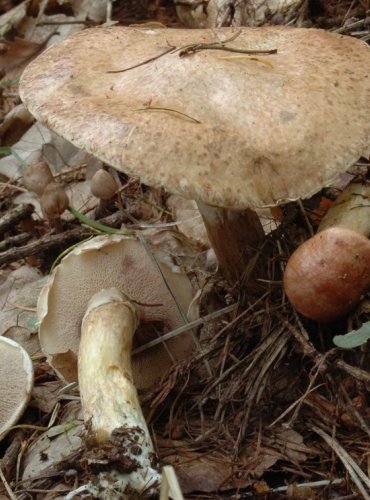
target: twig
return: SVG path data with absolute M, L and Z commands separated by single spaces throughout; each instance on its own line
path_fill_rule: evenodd
M 370 23 L 370 17 L 368 17 L 361 20 L 357 21 L 354 22 L 341 27 L 335 30 L 336 33 L 344 33 L 352 30 L 352 29 L 361 27 L 366 25 Z
M 13 208 L 8 211 L 4 216 L 0 218 L 0 234 L 2 234 L 12 227 L 17 224 L 22 220 L 28 217 L 33 213 L 34 209 L 33 205 L 25 204 L 20 204 Z
M 285 326 L 294 337 L 301 345 L 303 349 L 303 354 L 315 359 L 315 361 L 322 356 L 314 347 L 309 340 L 307 340 L 301 332 L 287 320 L 285 318 L 279 311 L 275 311 L 275 315 L 280 322 Z
M 304 483 L 300 483 L 295 485 L 296 489 L 303 488 L 316 488 L 324 486 L 331 486 L 338 485 L 342 484 L 345 480 L 344 478 L 336 478 L 338 479 L 326 480 L 322 480 Z M 279 487 L 274 488 L 270 491 L 277 492 L 285 492 L 288 490 L 289 486 L 281 486 Z
M 0 242 L 0 252 L 4 251 L 5 250 L 10 247 L 18 246 L 26 243 L 32 236 L 30 233 L 22 233 L 17 235 L 9 237 Z
M 211 313 L 203 317 L 188 323 L 165 334 L 160 337 L 153 340 L 139 347 L 133 351 L 133 354 L 137 354 L 151 348 L 180 334 L 198 326 L 202 324 L 216 319 L 219 317 L 235 310 L 237 306 L 233 304 L 217 311 Z
M 334 363 L 336 367 L 344 371 L 348 374 L 360 381 L 367 383 L 370 383 L 370 373 L 357 367 L 354 367 L 350 365 L 344 361 L 340 359 L 337 359 Z
M 175 50 L 176 48 L 171 46 L 163 52 L 159 54 L 134 65 L 123 69 L 121 70 L 116 70 L 108 71 L 105 73 L 112 74 L 113 74 L 125 72 L 131 70 L 149 63 L 158 59 L 171 52 Z
M 201 50 L 222 50 L 230 52 L 234 52 L 244 54 L 273 54 L 277 53 L 277 49 L 264 50 L 262 49 L 256 50 L 240 49 L 236 48 L 226 47 L 226 44 L 234 40 L 239 37 L 242 31 L 240 30 L 228 39 L 222 40 L 216 42 L 192 44 L 176 49 L 179 53 L 179 57 L 183 57 L 191 55 Z
M 175 113 L 180 115 L 198 124 L 201 124 L 201 122 L 195 118 L 187 114 L 177 110 L 169 108 L 148 106 L 148 107 L 136 109 L 133 111 L 148 111 L 152 110 L 157 111 L 165 111 Z
M 0 265 L 15 261 L 32 255 L 36 255 L 42 252 L 47 251 L 54 247 L 64 245 L 72 241 L 80 240 L 85 236 L 89 234 L 85 228 L 82 227 L 78 227 L 58 234 L 52 235 L 46 235 L 38 240 L 18 248 L 12 248 L 0 254 Z M 119 226 L 124 221 L 124 216 L 118 212 L 101 220 L 106 225 L 110 224 Z
M 17 498 L 11 489 L 0 467 L 0 478 L 3 483 L 6 490 L 11 500 L 17 500 Z
M 353 481 L 356 485 L 365 500 L 370 500 L 370 496 L 368 494 L 361 481 L 365 484 L 368 491 L 370 490 L 370 480 L 363 471 L 347 452 L 339 443 L 335 438 L 329 435 L 321 429 L 313 425 L 312 429 L 314 432 L 321 436 L 337 455 L 347 470 Z
M 202 43 L 200 44 L 195 44 L 185 48 L 179 52 L 179 57 L 185 57 L 193 54 L 201 50 L 221 50 L 235 53 L 255 55 L 266 54 L 276 54 L 278 49 L 271 49 L 267 50 L 261 49 L 250 50 L 246 49 L 226 47 L 222 41 L 222 43 L 218 42 L 219 43 L 209 44 Z
M 303 349 L 304 354 L 310 357 L 319 365 L 321 365 L 321 371 L 324 372 L 328 370 L 328 364 L 323 361 L 337 351 L 334 349 L 328 352 L 324 355 L 317 351 L 308 339 L 306 339 L 302 333 L 294 326 L 288 322 L 278 310 L 274 313 L 279 321 L 287 327 L 290 332 L 301 345 Z M 368 383 L 370 382 L 370 373 L 357 367 L 352 366 L 340 359 L 336 359 L 332 364 L 358 380 Z
M 4 455 L 0 462 L 0 468 L 3 472 L 4 478 L 10 478 L 11 474 L 15 467 L 17 461 L 17 457 L 22 445 L 22 441 L 24 436 L 22 431 L 16 431 L 12 437 L 11 443 L 6 450 Z
M 107 71 L 108 74 L 113 74 L 125 72 L 139 67 L 154 61 L 170 53 L 179 53 L 179 57 L 185 57 L 201 50 L 221 50 L 238 53 L 255 55 L 266 54 L 277 54 L 277 49 L 262 50 L 264 49 L 251 50 L 226 47 L 226 44 L 236 39 L 241 34 L 241 30 L 228 39 L 222 41 L 207 43 L 190 44 L 190 45 L 179 47 L 171 46 L 163 52 L 159 54 L 134 65 L 120 70 L 115 70 Z
M 339 387 L 344 397 L 349 413 L 351 413 L 357 420 L 361 429 L 370 437 L 370 431 L 369 427 L 366 422 L 362 416 L 357 410 L 355 406 L 351 400 L 346 390 L 344 385 L 343 384 Z

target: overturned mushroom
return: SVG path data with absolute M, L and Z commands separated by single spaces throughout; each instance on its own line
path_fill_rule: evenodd
M 116 463 L 116 468 L 107 473 L 101 472 L 99 476 L 100 484 L 88 488 L 91 492 L 103 490 L 106 499 L 109 491 L 123 494 L 127 488 L 138 493 L 154 493 L 159 487 L 160 475 L 157 471 L 155 453 L 149 432 L 141 410 L 131 368 L 131 353 L 133 336 L 139 320 L 136 306 L 116 289 L 107 289 L 99 292 L 90 299 L 81 327 L 81 339 L 78 358 L 79 382 L 84 419 L 89 430 L 93 435 L 99 446 L 106 445 L 106 452 L 109 457 L 109 442 L 114 451 L 110 454 L 121 457 Z
M 370 242 L 368 238 L 370 234 L 370 184 L 354 183 L 347 187 L 337 199 L 322 221 L 318 229 L 318 233 L 303 244 L 293 253 L 288 262 L 284 276 L 284 288 L 291 303 L 298 311 L 307 317 L 319 321 L 332 321 L 341 317 L 353 310 L 358 303 L 362 295 L 370 289 Z
M 184 318 L 180 312 L 186 314 L 193 297 L 192 287 L 186 275 L 180 272 L 175 272 L 161 262 L 154 247 L 153 251 L 158 261 L 158 269 L 140 242 L 135 239 L 117 235 L 110 235 L 95 238 L 80 245 L 67 255 L 55 269 L 46 287 L 41 291 L 38 306 L 40 344 L 49 361 L 64 379 L 68 381 L 76 380 L 77 355 L 80 341 L 80 325 L 89 300 L 95 293 L 104 288 L 115 287 L 126 294 L 140 308 L 141 326 L 136 333 L 134 341 L 137 347 L 159 336 L 161 332 L 168 332 L 183 324 Z M 150 349 L 134 356 L 133 361 L 134 380 L 138 388 L 149 387 L 157 380 L 177 361 L 190 355 L 193 349 L 193 341 L 190 333 L 186 332 Z
M 0 441 L 4 438 L 7 433 L 22 415 L 26 408 L 31 395 L 33 384 L 33 366 L 29 354 L 16 342 L 0 335 L 0 437 Z
M 196 200 L 205 222 L 208 234 L 226 278 L 233 283 L 241 278 L 246 269 L 255 259 L 264 234 L 256 209 L 310 196 L 333 181 L 364 153 L 370 142 L 369 100 L 370 80 L 370 55 L 367 45 L 352 38 L 313 29 L 265 27 L 257 29 L 176 30 L 112 28 L 83 31 L 52 47 L 27 67 L 21 80 L 20 93 L 23 101 L 35 117 L 78 146 L 86 149 L 117 169 L 140 178 L 144 182 Z M 254 290 L 267 267 L 261 258 L 246 289 Z

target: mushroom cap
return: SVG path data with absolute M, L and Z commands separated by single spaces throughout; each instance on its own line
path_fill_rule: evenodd
M 216 206 L 241 209 L 269 206 L 309 196 L 332 182 L 367 149 L 370 142 L 370 49 L 365 43 L 352 38 L 314 29 L 276 27 L 200 30 L 143 29 L 115 27 L 84 30 L 48 49 L 26 68 L 20 83 L 20 94 L 25 104 L 37 119 L 73 143 L 128 174 L 140 177 L 144 183 L 165 188 L 174 193 Z M 233 36 L 234 40 L 226 44 L 228 48 L 255 50 L 278 49 L 276 54 L 262 54 L 256 57 L 219 50 L 200 50 L 186 57 L 180 57 L 179 50 L 160 56 L 172 46 L 180 48 L 190 44 L 213 43 Z
M 0 437 L 0 441 L 23 414 L 31 395 L 34 375 L 32 361 L 26 350 L 13 340 L 0 336 Z
M 114 179 L 110 173 L 103 169 L 98 169 L 90 180 L 90 187 L 91 191 L 94 196 L 103 200 L 109 200 L 114 197 L 118 190 L 118 186 Z
M 29 164 L 26 168 L 23 173 L 23 183 L 26 189 L 34 192 L 39 196 L 41 196 L 48 184 L 53 182 L 54 178 L 50 168 L 48 164 L 43 161 L 36 161 L 36 162 Z
M 292 305 L 302 314 L 311 319 L 324 322 L 333 321 L 345 315 L 355 308 L 361 297 L 370 287 L 370 241 L 364 236 L 352 230 L 341 227 L 332 227 L 318 233 L 303 244 L 293 253 L 288 262 L 284 275 L 284 289 Z
M 62 213 L 68 208 L 70 202 L 67 194 L 63 186 L 55 182 L 47 184 L 41 196 L 40 201 L 41 207 L 46 217 L 50 220 L 59 218 Z
M 82 321 L 90 298 L 101 289 L 115 287 L 139 305 L 140 311 L 141 326 L 136 334 L 136 342 L 141 345 L 157 337 L 162 329 L 167 332 L 181 326 L 183 322 L 176 303 L 166 286 L 162 276 L 140 242 L 133 238 L 117 235 L 96 237 L 78 246 L 64 258 L 51 275 L 48 283 L 42 290 L 39 298 L 37 310 L 40 325 L 39 330 L 40 344 L 49 361 L 65 380 L 73 381 L 71 362 L 76 369 Z M 165 342 L 166 346 L 158 345 L 133 357 L 133 370 L 136 386 L 141 388 L 149 386 L 166 372 L 174 362 L 191 354 L 193 347 L 193 342 L 190 332 L 186 332 Z M 158 261 L 160 268 L 182 311 L 186 314 L 193 297 L 192 288 L 190 282 L 185 274 L 172 272 L 167 266 Z M 58 364 L 56 354 L 70 353 L 67 363 Z

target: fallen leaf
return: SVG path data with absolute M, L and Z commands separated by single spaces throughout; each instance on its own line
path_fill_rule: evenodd
M 9 41 L 4 39 L 0 41 L 0 71 L 5 73 L 12 69 L 21 67 L 33 57 L 41 50 L 41 45 L 36 43 L 25 40 L 21 38 L 15 38 L 15 41 Z

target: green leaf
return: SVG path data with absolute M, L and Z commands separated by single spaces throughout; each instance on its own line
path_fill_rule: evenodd
M 341 348 L 348 349 L 360 346 L 364 344 L 370 337 L 370 322 L 366 322 L 357 330 L 349 332 L 348 334 L 335 336 L 333 339 L 335 345 Z
M 115 229 L 100 223 L 89 218 L 72 207 L 68 207 L 68 211 L 83 223 L 101 232 L 109 234 L 120 234 L 130 236 L 134 236 L 136 231 L 125 230 L 121 230 Z

